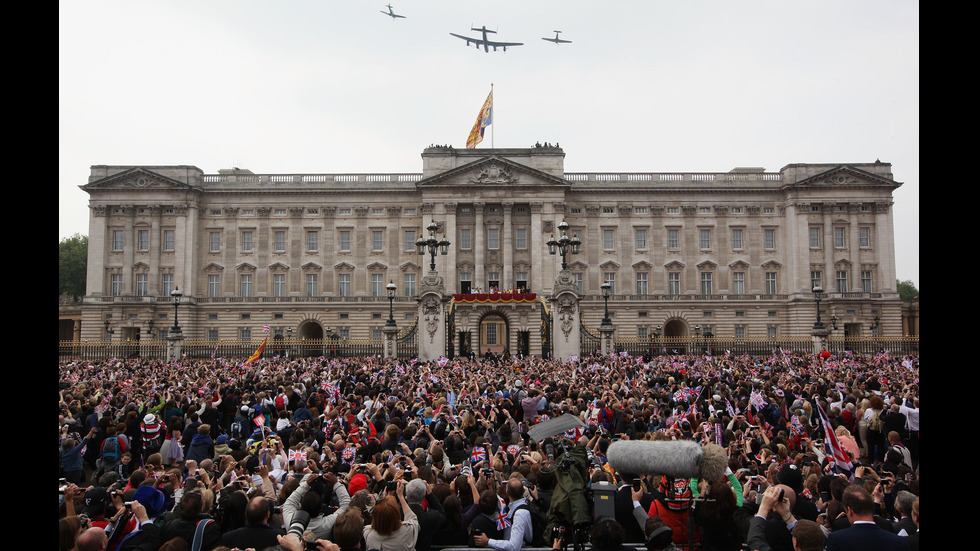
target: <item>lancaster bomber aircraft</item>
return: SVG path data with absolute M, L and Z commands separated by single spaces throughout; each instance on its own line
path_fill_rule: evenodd
M 496 33 L 496 31 L 490 30 L 483 26 L 480 28 L 472 28 L 470 30 L 482 32 L 482 38 L 476 38 L 468 37 L 453 33 L 449 33 L 453 36 L 465 40 L 468 47 L 472 42 L 478 48 L 483 47 L 485 51 L 489 53 L 491 46 L 495 52 L 500 46 L 505 52 L 508 46 L 518 46 L 523 45 L 523 43 L 511 42 L 502 42 L 492 41 L 487 38 L 487 33 Z

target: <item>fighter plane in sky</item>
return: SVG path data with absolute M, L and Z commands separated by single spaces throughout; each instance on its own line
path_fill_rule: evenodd
M 554 38 L 542 38 L 542 40 L 554 42 L 557 46 L 557 44 L 566 43 L 570 43 L 573 41 L 562 39 L 561 39 L 557 36 L 563 31 L 557 30 L 555 31 L 556 35 Z
M 489 53 L 491 46 L 495 52 L 500 46 L 505 52 L 508 46 L 519 46 L 524 44 L 522 43 L 510 42 L 502 42 L 492 41 L 487 38 L 487 33 L 496 33 L 496 31 L 490 30 L 483 26 L 480 28 L 472 28 L 470 30 L 482 32 L 482 38 L 476 38 L 468 37 L 453 33 L 449 33 L 453 36 L 465 40 L 468 47 L 472 42 L 477 48 L 483 47 L 485 51 Z
M 392 6 L 389 4 L 387 5 L 388 11 L 386 12 L 382 10 L 381 9 L 381 13 L 388 15 L 393 19 L 400 18 L 404 18 L 407 16 L 400 15 L 393 12 Z

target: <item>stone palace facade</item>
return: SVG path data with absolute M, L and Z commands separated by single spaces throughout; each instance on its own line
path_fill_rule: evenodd
M 435 222 L 434 238 L 449 241 L 447 254 L 433 257 L 447 298 L 455 295 L 451 346 L 539 353 L 547 340 L 540 327 L 563 262 L 546 244 L 565 220 L 569 236 L 581 239 L 581 253 L 566 255 L 567 274 L 580 297 L 581 326 L 597 329 L 607 310 L 618 337 L 685 336 L 695 332 L 748 338 L 809 334 L 817 315 L 813 286 L 822 285 L 821 315 L 848 335 L 901 335 L 901 305 L 896 289 L 892 194 L 897 187 L 890 163 L 790 164 L 775 172 L 740 167 L 725 173 L 565 173 L 563 149 L 549 145 L 526 148 L 462 149 L 433 145 L 422 151 L 422 173 L 372 174 L 256 174 L 238 167 L 207 175 L 194 166 L 93 166 L 85 190 L 90 196 L 88 275 L 80 326 L 80 339 L 163 338 L 173 322 L 174 308 L 170 294 L 176 285 L 183 294 L 177 315 L 186 339 L 259 339 L 266 324 L 274 334 L 298 338 L 380 339 L 390 313 L 401 330 L 415 324 L 423 309 L 418 300 L 433 258 L 417 252 L 417 240 L 430 238 L 429 225 Z M 525 300 L 489 300 L 496 294 L 520 291 Z M 398 288 L 391 303 L 385 289 L 391 282 Z M 608 300 L 600 292 L 604 281 L 611 285 Z

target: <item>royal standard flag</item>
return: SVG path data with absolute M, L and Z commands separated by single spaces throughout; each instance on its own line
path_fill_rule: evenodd
M 483 105 L 476 121 L 467 139 L 466 148 L 475 148 L 483 139 L 486 127 L 492 123 L 492 112 L 493 92 L 491 91 Z
M 253 362 L 261 357 L 267 342 L 269 336 L 266 336 L 263 342 L 253 354 L 248 358 L 244 364 L 245 366 L 249 366 Z

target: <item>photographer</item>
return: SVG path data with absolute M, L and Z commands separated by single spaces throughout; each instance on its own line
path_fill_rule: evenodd
M 263 496 L 258 496 L 251 499 L 248 504 L 245 515 L 246 526 L 224 533 L 219 544 L 230 547 L 263 549 L 275 545 L 279 542 L 277 537 L 286 533 L 281 527 L 273 526 L 272 522 L 276 507 L 274 505 L 273 501 Z
M 350 496 L 347 489 L 332 472 L 326 472 L 321 475 L 313 473 L 306 476 L 295 491 L 291 493 L 282 507 L 284 525 L 289 526 L 293 521 L 294 515 L 299 511 L 304 511 L 311 517 L 307 528 L 315 533 L 318 538 L 326 539 L 330 537 L 334 523 L 339 515 L 345 511 L 350 502 Z M 329 502 L 329 496 L 325 493 L 332 490 L 337 495 L 339 506 L 337 510 L 325 515 L 324 504 Z
M 200 541 L 201 551 L 210 551 L 218 545 L 221 535 L 217 522 L 205 511 L 205 502 L 203 494 L 199 491 L 192 491 L 184 494 L 180 502 L 178 513 L 178 517 L 166 523 L 161 530 L 161 541 L 165 542 L 175 537 L 180 537 L 190 545 L 194 544 L 196 540 Z M 203 524 L 203 533 L 199 526 Z
M 364 528 L 364 538 L 367 549 L 383 549 L 387 551 L 414 551 L 419 535 L 419 525 L 418 518 L 405 499 L 405 483 L 399 479 L 394 495 L 390 493 L 376 503 L 372 512 L 371 525 Z
M 413 478 L 405 487 L 405 499 L 412 511 L 417 515 L 420 531 L 415 547 L 415 551 L 430 551 L 432 540 L 435 534 L 442 529 L 446 521 L 446 515 L 440 500 L 432 492 L 432 485 L 418 478 Z M 427 510 L 422 507 L 423 498 L 429 506 Z
M 516 551 L 525 545 L 530 544 L 532 539 L 532 520 L 531 515 L 527 508 L 520 507 L 526 503 L 525 490 L 520 480 L 515 478 L 507 481 L 506 490 L 508 499 L 507 520 L 504 524 L 502 539 L 492 539 L 486 534 L 472 536 L 475 546 L 482 547 L 488 546 L 501 551 Z

